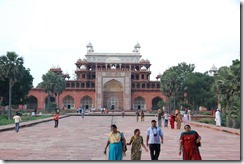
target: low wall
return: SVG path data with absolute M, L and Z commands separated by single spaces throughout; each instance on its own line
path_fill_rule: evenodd
M 205 119 L 210 121 L 215 119 L 214 118 L 213 116 L 203 115 L 192 115 L 191 118 L 192 121 L 198 121 L 202 119 Z

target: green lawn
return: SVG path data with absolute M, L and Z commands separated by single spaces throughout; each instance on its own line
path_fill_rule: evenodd
M 21 115 L 22 122 L 30 121 L 35 120 L 37 120 L 45 118 L 53 117 L 53 115 L 38 115 L 34 116 L 28 115 L 30 116 L 24 115 L 22 117 Z M 12 119 L 8 120 L 7 117 L 8 119 L 7 115 L 0 115 L 0 126 L 11 124 L 14 124 L 14 120 Z

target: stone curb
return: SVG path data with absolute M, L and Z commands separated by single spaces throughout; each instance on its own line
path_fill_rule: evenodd
M 193 125 L 199 127 L 203 127 L 211 129 L 225 132 L 233 134 L 241 136 L 240 135 L 240 131 L 241 130 L 232 128 L 224 127 L 218 127 L 214 125 L 207 124 L 191 121 L 193 122 L 189 122 L 190 125 Z
M 28 127 L 41 123 L 51 121 L 53 121 L 53 117 L 49 118 L 47 118 L 43 119 L 30 121 L 22 122 L 20 124 L 20 128 Z M 13 124 L 10 125 L 0 126 L 0 132 L 6 131 L 13 130 L 15 129 L 15 125 Z M 66 118 L 64 117 L 68 117 L 71 115 L 63 115 L 59 117 L 59 119 Z

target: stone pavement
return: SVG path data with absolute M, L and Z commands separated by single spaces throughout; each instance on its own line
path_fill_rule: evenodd
M 79 116 L 71 116 L 60 119 L 58 128 L 54 128 L 54 121 L 49 121 L 37 124 L 27 127 L 27 126 L 20 129 L 19 133 L 17 133 L 13 130 L 3 131 L 0 132 L 0 159 L 3 160 L 107 160 L 107 155 L 103 154 L 104 149 L 110 129 L 111 121 L 112 116 L 85 116 L 85 120 Z M 192 129 L 197 131 L 202 136 L 202 147 L 200 147 L 201 155 L 203 160 L 240 160 L 240 136 L 235 133 L 228 133 L 224 131 L 192 123 Z M 181 130 L 167 128 L 163 128 L 164 138 L 164 144 L 162 144 L 159 160 L 182 160 L 182 157 L 178 155 L 180 133 L 184 130 L 182 126 Z M 136 118 L 133 116 L 126 116 L 123 118 L 120 116 L 114 116 L 113 122 L 117 125 L 119 131 L 123 132 L 128 142 L 133 133 L 134 129 L 139 128 L 143 137 L 145 143 L 146 135 L 146 130 L 151 124 L 151 120 L 157 118 L 153 116 L 146 116 L 144 122 L 136 122 Z M 150 154 L 143 149 L 142 156 L 142 160 L 150 160 Z M 130 146 L 127 146 L 128 150 L 123 160 L 130 160 Z

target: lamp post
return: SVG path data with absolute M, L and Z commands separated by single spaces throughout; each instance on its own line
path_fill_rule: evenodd
M 210 69 L 209 71 L 211 75 L 212 73 L 215 78 L 217 74 L 218 76 L 218 71 L 217 67 L 213 64 L 213 65 Z M 218 109 L 221 110 L 221 104 L 219 103 L 219 99 L 218 90 L 216 94 L 217 98 Z

